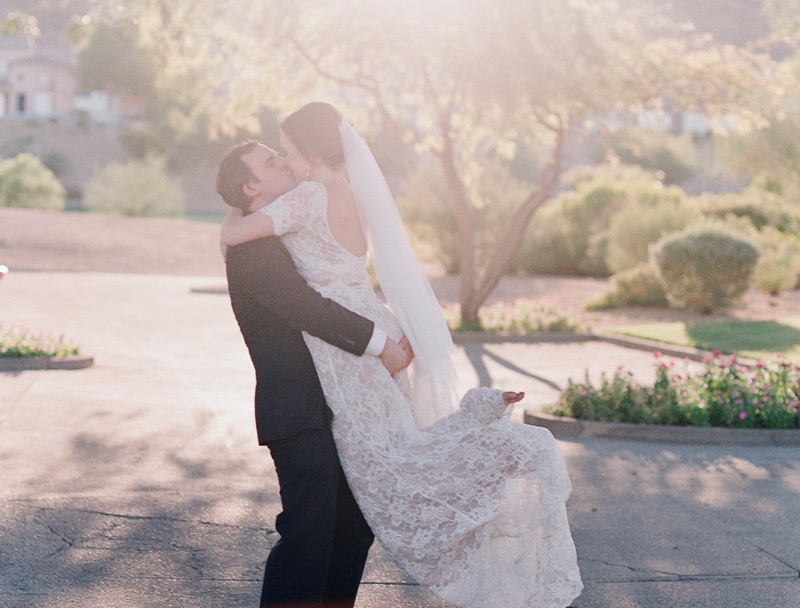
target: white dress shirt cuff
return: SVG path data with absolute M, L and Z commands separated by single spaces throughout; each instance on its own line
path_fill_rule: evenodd
M 380 356 L 385 346 L 387 339 L 387 333 L 375 325 L 372 336 L 366 348 L 365 353 L 374 356 Z

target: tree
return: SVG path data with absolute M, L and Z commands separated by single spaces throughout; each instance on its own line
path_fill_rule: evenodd
M 314 98 L 331 98 L 362 127 L 389 127 L 435 158 L 445 177 L 459 235 L 460 299 L 463 321 L 470 323 L 503 274 L 534 214 L 559 188 L 567 143 L 576 139 L 591 120 L 597 125 L 611 115 L 624 116 L 643 111 L 701 111 L 722 118 L 717 126 L 728 130 L 741 124 L 762 124 L 762 110 L 771 104 L 777 88 L 771 81 L 771 61 L 767 55 L 714 43 L 708 36 L 691 36 L 655 14 L 641 12 L 634 2 L 607 0 L 500 0 L 465 4 L 458 0 L 408 0 L 398 3 L 343 0 L 322 5 L 312 0 L 242 2 L 238 11 L 223 11 L 210 0 L 138 0 L 125 6 L 148 9 L 149 40 L 160 49 L 164 75 L 198 74 L 198 65 L 210 66 L 202 72 L 204 112 L 215 108 L 224 119 L 212 125 L 221 130 L 248 124 L 265 103 L 284 112 Z M 523 157 L 538 158 L 540 150 L 544 162 L 528 167 L 532 181 L 484 260 L 476 255 L 474 207 L 495 203 L 479 193 L 487 158 L 510 163 Z
M 354 2 L 340 2 L 326 17 L 339 27 L 319 28 L 326 18 L 306 19 L 289 33 L 289 40 L 317 74 L 340 89 L 361 91 L 379 117 L 437 159 L 446 175 L 450 203 L 455 207 L 460 241 L 460 301 L 463 321 L 470 322 L 502 276 L 534 214 L 559 188 L 567 141 L 583 128 L 585 121 L 616 114 L 680 109 L 705 112 L 726 119 L 719 125 L 762 124 L 761 109 L 773 104 L 769 57 L 746 50 L 716 45 L 707 37 L 688 37 L 657 16 L 643 14 L 612 1 L 508 0 L 464 6 L 452 0 L 437 3 L 409 2 L 400 7 L 381 4 L 365 8 Z M 544 142 L 548 157 L 483 264 L 475 257 L 475 227 L 473 215 L 475 183 L 481 179 L 483 158 L 488 154 L 509 159 Z
M 765 0 L 764 5 L 764 10 L 771 25 L 780 39 L 789 44 L 796 47 L 800 40 L 800 2 L 797 0 Z
M 81 90 L 87 91 L 109 89 L 144 96 L 152 95 L 156 72 L 155 57 L 138 42 L 138 25 L 131 21 L 118 21 L 114 23 L 99 22 L 93 27 L 86 44 L 78 53 L 76 70 Z
M 37 18 L 23 11 L 17 10 L 9 13 L 0 23 L 0 35 L 17 36 L 29 36 L 37 39 L 41 34 L 38 24 Z

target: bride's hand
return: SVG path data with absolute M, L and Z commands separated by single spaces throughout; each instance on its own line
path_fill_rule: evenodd
M 507 406 L 520 401 L 524 398 L 525 394 L 524 392 L 512 392 L 508 391 L 503 393 L 503 397 L 504 401 Z
M 407 337 L 404 336 L 401 340 L 399 344 L 405 353 L 407 358 L 405 363 L 404 368 L 408 366 L 412 362 L 414 358 L 414 354 L 409 341 Z

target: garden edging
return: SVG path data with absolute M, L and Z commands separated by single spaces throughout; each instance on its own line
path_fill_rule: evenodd
M 619 334 L 602 332 L 598 333 L 586 333 L 562 331 L 553 332 L 532 332 L 521 334 L 514 334 L 475 332 L 452 332 L 454 344 L 481 343 L 535 343 L 539 342 L 558 343 L 570 343 L 588 341 L 600 341 L 628 348 L 653 352 L 660 351 L 663 355 L 699 361 L 712 353 L 694 348 L 682 346 Z M 750 360 L 737 359 L 745 363 Z
M 0 357 L 0 372 L 11 371 L 50 370 L 70 370 L 83 369 L 92 366 L 94 362 L 94 358 L 90 356 L 75 355 L 60 357 L 46 357 L 42 356 L 32 357 Z
M 556 416 L 535 412 L 525 411 L 524 416 L 525 423 L 549 429 L 557 437 L 585 437 L 663 443 L 756 446 L 800 446 L 800 430 L 792 429 L 745 429 L 638 424 L 578 420 L 573 418 Z

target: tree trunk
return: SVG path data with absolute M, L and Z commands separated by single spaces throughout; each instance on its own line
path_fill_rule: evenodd
M 482 278 L 475 287 L 474 252 L 473 246 L 473 267 L 468 291 L 463 284 L 465 278 L 462 271 L 461 280 L 460 300 L 462 323 L 476 320 L 479 309 L 497 285 L 522 241 L 528 225 L 535 211 L 549 199 L 553 190 L 560 180 L 561 172 L 561 159 L 563 147 L 563 132 L 559 131 L 554 149 L 549 162 L 540 175 L 538 188 L 531 192 L 518 209 L 505 233 L 500 237 L 492 252 Z
M 465 316 L 464 312 L 463 303 L 472 299 L 475 288 L 476 273 L 475 244 L 475 233 L 474 222 L 467 196 L 454 161 L 454 152 L 452 148 L 452 142 L 449 137 L 445 137 L 445 145 L 438 159 L 442 164 L 451 198 L 455 211 L 459 237 L 459 263 L 460 267 L 459 300 L 462 306 L 461 315 L 461 324 L 468 324 L 475 321 L 476 314 Z

